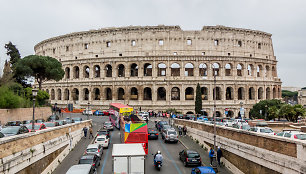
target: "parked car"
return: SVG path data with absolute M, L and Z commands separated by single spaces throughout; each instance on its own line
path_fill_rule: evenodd
M 157 122 L 156 127 L 160 132 L 161 130 L 162 125 L 168 125 L 168 122 L 166 121 L 160 121 L 158 122 Z
M 179 152 L 179 157 L 182 162 L 183 160 L 184 166 L 193 165 L 200 166 L 201 164 L 201 158 L 198 152 L 194 151 L 195 150 L 191 150 L 185 149 L 187 150 L 181 150 L 183 151 Z
M 93 115 L 100 116 L 104 116 L 104 115 L 103 111 L 97 110 L 95 111 L 94 111 Z
M 225 126 L 230 127 L 234 126 L 233 125 L 233 121 L 231 120 L 225 120 L 223 121 Z
M 248 130 L 255 132 L 262 133 L 270 134 L 271 135 L 275 135 L 275 134 L 271 128 L 267 127 L 252 127 Z
M 79 117 L 76 117 L 74 118 L 71 119 L 75 122 L 73 123 L 81 123 L 79 122 L 83 121 L 83 119 Z
M 185 119 L 186 117 L 186 116 L 182 114 L 179 114 L 178 113 L 177 118 L 181 119 Z
M 166 130 L 171 128 L 171 126 L 167 124 L 166 125 L 162 125 L 161 128 L 161 132 L 167 131 Z
M 112 123 L 110 122 L 104 122 L 103 127 L 104 129 L 113 130 L 114 129 Z
M 94 143 L 96 144 L 100 144 L 104 147 L 102 148 L 108 148 L 110 143 L 109 138 L 108 139 L 107 135 L 99 135 L 101 136 L 97 136 Z
M 202 166 L 194 168 L 191 170 L 191 174 L 216 174 L 216 173 L 212 167 L 206 166 Z
M 196 116 L 194 115 L 186 115 L 185 119 L 190 120 L 196 120 Z
M 97 131 L 97 136 L 103 135 L 107 135 L 108 138 L 110 138 L 110 131 L 106 129 L 101 129 Z
M 40 130 L 46 129 L 46 126 L 42 123 L 34 123 L 34 129 L 35 131 Z M 28 129 L 30 133 L 32 130 L 32 124 L 27 124 L 25 125 Z
M 5 126 L 20 126 L 22 124 L 21 121 L 10 121 L 6 123 Z
M 88 164 L 78 164 L 80 165 L 75 165 L 71 166 L 67 172 L 65 173 L 68 174 L 97 174 L 96 168 L 92 167 L 92 165 Z
M 36 119 L 35 122 L 38 123 L 44 123 L 46 121 L 43 119 Z
M 282 130 L 284 131 L 276 134 L 278 136 L 289 138 L 302 140 L 306 140 L 306 133 L 301 132 L 297 130 Z
M 22 123 L 23 125 L 30 124 L 34 121 L 31 120 L 26 120 L 22 121 Z
M 59 116 L 55 115 L 57 114 L 52 114 L 54 115 L 49 116 L 47 120 L 48 121 L 52 121 L 59 120 Z
M 96 169 L 99 165 L 100 167 L 100 158 L 95 154 L 85 154 L 87 155 L 83 155 L 80 159 L 78 163 L 79 164 L 89 164 L 94 168 Z
M 43 124 L 47 127 L 45 128 L 50 128 L 59 126 L 59 123 L 57 122 L 46 122 Z
M 55 120 L 55 122 L 58 122 L 60 126 L 67 124 L 67 121 L 65 120 Z
M 67 123 L 67 124 L 72 123 L 74 123 L 74 119 L 73 121 L 70 117 L 66 117 L 66 119 L 65 119 Z
M 158 139 L 158 134 L 157 130 L 153 129 L 148 129 L 148 139 Z
M 105 116 L 109 116 L 109 111 L 103 111 L 103 113 Z
M 201 116 L 197 118 L 198 123 L 199 122 L 203 122 L 208 121 L 208 120 L 207 116 Z
M 23 125 L 19 126 L 10 126 L 2 128 L 1 133 L 5 134 L 3 135 L 6 136 L 10 136 L 22 134 L 27 133 L 29 132 L 28 128 L 26 126 L 22 126 Z
M 93 113 L 92 110 L 84 109 L 86 110 L 83 110 L 82 114 L 85 115 L 91 115 L 92 117 Z
M 172 142 L 177 143 L 178 141 L 178 135 L 175 129 L 173 128 L 169 129 L 165 130 L 167 131 L 162 132 L 162 138 L 163 138 L 165 143 L 168 142 Z
M 0 138 L 4 137 L 5 136 L 1 131 L 0 134 Z
M 89 144 L 86 149 L 84 154 L 93 154 L 98 155 L 98 156 L 101 160 L 103 153 L 103 148 L 101 144 Z

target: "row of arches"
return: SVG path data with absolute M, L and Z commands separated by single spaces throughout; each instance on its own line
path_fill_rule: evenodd
M 153 91 L 151 87 L 145 87 L 142 91 L 136 87 L 132 87 L 128 90 L 120 87 L 115 89 L 115 91 L 111 88 L 107 87 L 103 90 L 99 88 L 95 88 L 91 91 L 87 88 L 82 88 L 82 96 L 80 96 L 80 92 L 78 88 L 73 88 L 71 91 L 67 88 L 64 89 L 64 92 L 62 96 L 62 89 L 46 89 L 46 92 L 50 94 L 52 100 L 114 100 L 127 100 L 125 99 L 134 100 L 139 100 L 141 95 L 143 100 L 153 100 Z M 232 100 L 236 99 L 241 100 L 257 100 L 276 98 L 280 98 L 281 94 L 280 87 L 273 87 L 271 97 L 271 91 L 270 87 L 265 87 L 267 88 L 259 87 L 257 90 L 253 87 L 246 88 L 240 87 L 235 91 L 233 87 L 226 87 L 224 92 L 220 87 L 216 86 L 218 87 L 210 89 L 207 87 L 201 87 L 201 94 L 202 100 L 212 100 L 216 97 L 216 100 Z M 170 100 L 181 100 L 181 91 L 180 87 L 172 87 L 169 92 L 170 92 Z M 184 88 L 184 100 L 195 100 L 195 88 L 191 87 Z M 156 100 L 166 100 L 167 96 L 167 90 L 163 87 L 159 87 L 156 91 Z M 212 94 L 211 98 L 208 97 Z
M 221 69 L 224 69 L 224 76 L 243 76 L 266 77 L 270 77 L 270 73 L 272 68 L 272 76 L 277 78 L 276 67 L 273 65 L 271 69 L 269 65 L 264 66 L 262 65 L 257 65 L 256 67 L 252 64 L 248 64 L 245 68 L 245 65 L 239 62 L 235 68 L 232 63 L 228 63 L 222 68 L 219 63 L 216 62 L 212 64 L 211 63 L 211 67 L 207 66 L 210 65 L 205 63 L 200 63 L 198 67 L 197 66 L 199 76 L 208 76 L 210 68 L 211 70 L 211 75 L 221 76 Z M 181 72 L 183 72 L 185 76 L 194 76 L 196 67 L 193 63 L 187 63 L 183 66 L 175 62 L 170 65 L 170 76 L 181 76 Z M 93 78 L 97 78 L 101 77 L 101 69 L 100 65 L 94 65 L 91 72 L 89 65 L 84 65 L 82 71 L 82 78 L 90 78 L 90 73 L 93 73 Z M 119 77 L 127 77 L 127 72 L 125 64 L 120 64 L 115 66 L 116 76 Z M 139 67 L 137 63 L 133 63 L 128 67 L 129 77 L 139 77 Z M 167 72 L 167 65 L 164 63 L 158 63 L 156 69 L 157 67 L 157 76 L 166 76 Z M 153 76 L 153 68 L 151 63 L 145 63 L 143 67 L 143 76 Z M 114 77 L 113 72 L 114 70 L 112 64 L 108 64 L 103 68 L 105 77 Z M 79 66 L 74 66 L 72 69 L 73 78 L 75 79 L 80 78 L 80 70 Z M 65 67 L 65 78 L 70 80 L 71 76 L 70 75 L 71 71 L 69 67 Z

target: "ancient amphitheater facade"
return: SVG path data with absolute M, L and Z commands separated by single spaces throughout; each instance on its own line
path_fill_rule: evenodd
M 184 113 L 194 112 L 195 94 L 197 83 L 201 86 L 203 108 L 208 115 L 212 117 L 214 100 L 214 88 L 216 88 L 216 95 L 217 115 L 224 116 L 224 110 L 228 109 L 229 116 L 238 116 L 241 107 L 245 107 L 245 116 L 248 117 L 251 106 L 263 99 L 281 98 L 281 82 L 277 75 L 277 61 L 273 49 L 271 34 L 260 31 L 220 26 L 204 26 L 202 30 L 190 31 L 184 31 L 178 26 L 148 26 L 140 27 L 109 28 L 73 33 L 52 38 L 42 41 L 35 46 L 36 55 L 44 55 L 57 58 L 62 64 L 65 72 L 64 78 L 60 82 L 50 81 L 44 83 L 42 88 L 50 94 L 52 104 L 56 103 L 63 106 L 73 102 L 75 107 L 85 108 L 89 104 L 94 108 L 107 109 L 110 103 L 117 102 L 131 105 L 136 109 L 161 111 L 170 108 L 174 108 Z M 216 86 L 214 82 L 214 76 L 216 80 Z

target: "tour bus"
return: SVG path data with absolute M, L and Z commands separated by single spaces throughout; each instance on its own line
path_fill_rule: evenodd
M 116 128 L 120 129 L 119 120 L 120 120 L 120 116 L 130 115 L 133 111 L 133 108 L 127 105 L 126 105 L 119 103 L 112 103 L 110 104 L 109 113 L 109 119 Z

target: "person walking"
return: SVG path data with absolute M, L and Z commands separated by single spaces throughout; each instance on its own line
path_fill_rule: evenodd
M 91 137 L 94 138 L 93 134 L 93 130 L 91 126 L 89 129 L 90 134 L 89 137 L 90 139 Z
M 187 133 L 187 128 L 184 124 L 183 131 L 185 137 Z
M 220 160 L 222 156 L 223 156 L 222 151 L 220 147 L 221 146 L 218 146 L 217 155 L 217 157 L 218 165 L 221 166 Z
M 178 127 L 179 133 L 179 135 L 182 136 L 182 127 L 180 126 Z
M 87 137 L 87 133 L 88 129 L 86 126 L 83 128 L 84 135 L 85 139 Z
M 210 162 L 211 167 L 212 165 L 214 153 L 214 151 L 211 147 L 209 154 Z

